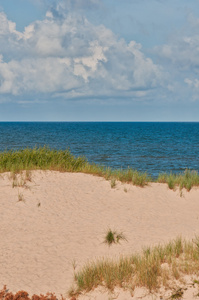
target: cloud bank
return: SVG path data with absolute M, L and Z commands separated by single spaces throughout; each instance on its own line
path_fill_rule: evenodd
M 79 0 L 73 1 L 61 1 L 46 13 L 46 18 L 41 21 L 36 21 L 25 28 L 24 32 L 20 32 L 16 30 L 16 24 L 9 20 L 4 12 L 0 12 L 0 46 L 0 93 L 13 96 L 28 95 L 47 94 L 53 97 L 61 96 L 68 99 L 75 98 L 121 96 L 128 97 L 145 95 L 153 89 L 163 85 L 164 74 L 160 66 L 156 65 L 152 60 L 144 55 L 141 45 L 133 41 L 127 43 L 122 39 L 118 39 L 111 30 L 102 25 L 96 26 L 89 22 L 85 17 L 72 13 L 68 13 L 68 9 L 71 6 L 82 8 L 88 6 L 93 7 L 99 4 L 97 0 L 88 0 L 83 2 Z

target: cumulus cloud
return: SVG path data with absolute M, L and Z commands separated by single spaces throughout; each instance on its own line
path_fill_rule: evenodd
M 0 50 L 0 94 L 25 95 L 39 93 L 47 93 L 53 96 L 62 94 L 66 98 L 104 96 L 121 94 L 126 96 L 137 95 L 137 97 L 145 95 L 148 91 L 161 85 L 164 77 L 163 73 L 160 67 L 154 64 L 152 60 L 143 54 L 141 45 L 133 41 L 127 43 L 123 40 L 116 37 L 112 31 L 103 26 L 95 26 L 89 22 L 86 18 L 73 14 L 66 14 L 57 9 L 57 14 L 51 10 L 47 12 L 45 20 L 35 22 L 26 27 L 23 33 L 17 31 L 14 23 L 8 20 L 4 13 L 0 12 L 0 21 L 3 25 L 0 32 L 0 44 L 3 45 Z M 63 1 L 62 4 L 67 3 L 75 5 L 82 5 L 83 1 L 77 0 L 75 1 Z M 87 0 L 87 5 L 96 4 L 98 0 Z
M 156 48 L 159 55 L 160 56 L 169 62 L 176 65 L 178 67 L 183 70 L 194 69 L 198 69 L 199 67 L 199 36 L 198 34 L 196 35 L 188 36 L 184 36 L 180 38 L 176 38 L 171 44 L 167 44 L 160 47 Z
M 194 100 L 198 100 L 199 82 L 199 23 L 199 19 L 194 17 L 193 14 L 189 14 L 187 20 L 186 26 L 180 32 L 176 32 L 170 39 L 167 44 L 162 45 L 155 48 L 155 52 L 159 57 L 161 64 L 168 68 L 172 70 L 171 77 L 173 76 L 173 80 L 178 81 L 178 89 L 176 92 L 180 93 L 180 90 L 187 93 L 187 98 Z
M 176 33 L 170 40 L 167 44 L 162 45 L 155 48 L 156 52 L 161 58 L 166 60 L 166 61 L 171 63 L 182 70 L 186 70 L 190 69 L 198 71 L 199 65 L 199 19 L 195 18 L 192 14 L 189 14 L 186 26 L 187 27 L 180 30 L 182 31 Z

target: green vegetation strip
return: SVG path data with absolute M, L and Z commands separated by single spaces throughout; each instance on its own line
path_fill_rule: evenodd
M 173 189 L 177 186 L 190 190 L 194 186 L 199 186 L 199 172 L 187 170 L 181 174 L 160 174 L 157 180 L 153 180 L 147 173 L 142 173 L 132 169 L 120 170 L 113 170 L 109 168 L 106 168 L 96 164 L 91 164 L 83 157 L 75 157 L 67 150 L 63 151 L 50 149 L 46 147 L 42 148 L 36 148 L 32 149 L 28 148 L 16 151 L 11 150 L 11 151 L 0 152 L 0 172 L 19 172 L 23 170 L 33 170 L 37 169 L 46 170 L 55 170 L 65 172 L 81 172 L 101 176 L 111 181 L 111 186 L 114 187 L 116 180 L 123 182 L 130 183 L 142 187 L 146 185 L 150 182 L 159 182 L 168 184 L 169 188 Z
M 199 275 L 199 238 L 197 238 L 191 242 L 186 241 L 179 238 L 163 246 L 160 245 L 153 248 L 145 248 L 141 254 L 139 254 L 121 258 L 117 261 L 107 260 L 102 260 L 85 265 L 80 271 L 75 273 L 75 286 L 69 292 L 69 296 L 78 295 L 84 292 L 88 292 L 99 286 L 103 286 L 113 291 L 116 286 L 133 291 L 137 287 L 144 287 L 151 291 L 155 291 L 162 286 L 172 289 L 171 282 L 182 279 L 184 275 Z

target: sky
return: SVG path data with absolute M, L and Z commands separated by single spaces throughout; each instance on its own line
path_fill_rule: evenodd
M 195 121 L 199 122 L 199 0 L 57 0 L 0 0 L 0 121 Z

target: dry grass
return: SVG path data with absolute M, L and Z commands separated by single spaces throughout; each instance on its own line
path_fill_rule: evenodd
M 18 202 L 25 202 L 24 195 L 22 193 L 18 193 Z
M 171 282 L 177 280 L 181 280 L 183 276 L 189 274 L 199 275 L 199 237 L 190 242 L 177 238 L 176 240 L 172 241 L 165 245 L 161 245 L 151 248 L 145 248 L 141 254 L 133 255 L 129 257 L 122 257 L 117 261 L 101 259 L 101 261 L 93 262 L 84 266 L 80 271 L 75 273 L 75 281 L 76 287 L 70 290 L 70 295 L 78 295 L 83 292 L 87 292 L 94 289 L 99 286 L 104 286 L 112 291 L 117 286 L 133 290 L 137 287 L 146 287 L 150 292 L 157 291 L 163 284 L 166 288 L 171 287 Z
M 13 188 L 18 187 L 27 187 L 25 188 L 29 187 L 27 185 L 28 180 L 30 183 L 32 179 L 31 175 L 32 177 L 31 171 L 29 170 L 21 171 L 21 170 L 18 172 L 14 171 L 10 172 L 10 176 L 9 177 L 12 181 L 12 186 Z

